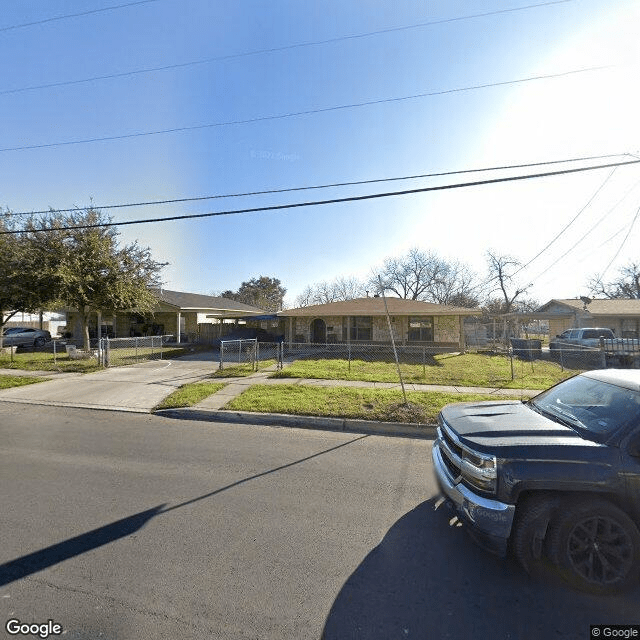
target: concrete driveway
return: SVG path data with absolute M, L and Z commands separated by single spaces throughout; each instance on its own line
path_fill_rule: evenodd
M 131 411 L 147 413 L 165 397 L 177 388 L 184 384 L 204 379 L 218 368 L 218 362 L 213 362 L 209 353 L 209 358 L 189 358 L 148 362 L 124 367 L 115 367 L 88 374 L 67 375 L 56 377 L 50 381 L 0 391 L 0 400 L 20 403 Z

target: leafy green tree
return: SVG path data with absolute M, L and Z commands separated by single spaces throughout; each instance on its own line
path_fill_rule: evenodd
M 280 279 L 263 276 L 241 283 L 237 293 L 229 290 L 222 292 L 222 296 L 239 302 L 258 307 L 267 311 L 276 312 L 282 310 L 284 297 L 286 293 L 286 289 L 281 284 Z
M 18 312 L 34 312 L 47 306 L 52 299 L 51 291 L 43 283 L 37 271 L 31 246 L 30 239 L 23 233 L 18 233 L 22 228 L 9 211 L 2 211 L 0 215 L 0 337 L 5 324 Z
M 150 288 L 160 285 L 160 271 L 166 265 L 153 260 L 148 248 L 140 247 L 137 242 L 123 246 L 118 245 L 118 232 L 115 227 L 105 226 L 112 221 L 98 210 L 90 208 L 68 214 L 50 213 L 39 220 L 28 223 L 27 228 L 34 263 L 41 277 L 40 282 L 48 287 L 51 296 L 63 304 L 78 311 L 82 324 L 83 342 L 85 350 L 90 348 L 88 323 L 89 315 L 98 311 L 114 312 L 134 309 L 141 313 L 151 312 L 157 301 Z

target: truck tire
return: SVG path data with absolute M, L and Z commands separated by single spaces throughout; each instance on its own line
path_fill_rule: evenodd
M 547 494 L 539 494 L 530 498 L 519 507 L 512 538 L 512 550 L 518 562 L 530 575 L 537 573 L 542 569 L 545 562 L 545 541 L 548 527 L 559 501 L 558 497 Z
M 596 498 L 565 504 L 565 509 L 549 528 L 549 552 L 551 560 L 556 564 L 564 580 L 577 589 L 591 593 L 604 595 L 619 592 L 634 586 L 640 577 L 640 533 L 634 522 L 620 509 L 606 500 Z

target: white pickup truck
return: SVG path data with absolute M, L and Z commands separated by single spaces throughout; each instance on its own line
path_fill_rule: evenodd
M 640 368 L 640 340 L 636 338 L 617 338 L 610 328 L 580 328 L 566 330 L 551 341 L 549 346 L 552 353 L 564 352 L 570 355 L 572 352 L 599 351 L 603 354 L 602 366 L 609 367 L 613 366 Z
M 550 342 L 550 349 L 553 350 L 572 345 L 574 346 L 590 348 L 599 348 L 601 345 L 600 339 L 611 340 L 616 340 L 615 335 L 611 329 L 607 328 L 574 328 L 565 331 Z

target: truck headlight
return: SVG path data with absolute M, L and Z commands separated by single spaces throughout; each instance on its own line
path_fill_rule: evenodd
M 496 457 L 494 456 L 471 451 L 464 447 L 462 451 L 462 458 L 460 470 L 462 476 L 466 483 L 476 488 L 486 492 L 495 492 L 497 488 L 497 464 Z

